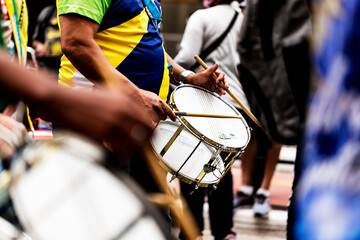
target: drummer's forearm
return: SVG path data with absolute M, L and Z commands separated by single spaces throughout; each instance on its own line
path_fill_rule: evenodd
M 176 82 L 173 82 L 171 83 L 178 84 L 178 81 L 179 83 L 181 73 L 186 70 L 187 69 L 185 69 L 178 64 L 167 54 L 167 62 L 171 64 L 173 66 L 173 70 L 172 74 Z

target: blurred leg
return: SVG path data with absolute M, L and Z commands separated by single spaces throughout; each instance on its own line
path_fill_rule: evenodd
M 241 161 L 242 181 L 242 185 L 252 186 L 253 184 L 253 175 L 257 153 L 258 148 L 257 145 L 258 143 L 256 135 L 256 130 L 254 129 L 251 134 L 251 138 L 250 141 L 245 149 L 243 154 L 241 156 Z
M 263 180 L 261 184 L 260 188 L 264 189 L 269 190 L 272 178 L 275 171 L 276 167 L 278 161 L 281 148 L 282 144 L 272 143 L 270 147 L 267 149 L 266 154 L 265 168 Z
M 297 218 L 296 213 L 296 203 L 297 197 L 296 193 L 297 193 L 296 189 L 302 174 L 302 167 L 304 150 L 305 144 L 304 142 L 300 140 L 298 146 L 297 144 L 296 160 L 295 158 L 294 169 L 294 178 L 292 188 L 292 194 L 290 198 L 290 203 L 288 208 L 287 229 L 287 240 L 291 240 L 296 239 L 295 234 L 294 226 Z M 302 135 L 301 138 L 299 139 L 302 139 Z
M 252 206 L 253 202 L 253 197 L 254 183 L 253 178 L 254 180 L 254 170 L 257 157 L 258 143 L 257 136 L 255 128 L 251 133 L 251 137 L 249 142 L 243 153 L 240 157 L 241 163 L 241 176 L 242 182 L 239 189 L 237 189 L 237 193 L 235 197 L 233 206 L 236 207 L 243 206 L 241 207 L 248 206 Z
M 279 156 L 281 148 L 281 144 L 279 144 L 272 142 L 270 146 L 267 147 L 265 158 L 265 167 L 263 179 L 259 189 L 257 191 L 255 197 L 255 202 L 253 206 L 253 211 L 256 216 L 265 216 L 269 213 L 271 208 L 270 205 L 270 194 L 269 190 L 272 178 L 275 171 Z
M 203 211 L 205 192 L 206 188 L 200 187 L 191 194 L 189 194 L 193 191 L 194 187 L 193 185 L 188 184 L 181 181 L 180 183 L 181 191 L 182 194 L 188 205 L 188 207 L 192 214 L 195 220 L 198 225 L 200 232 L 202 232 L 204 228 Z
M 216 240 L 222 240 L 227 234 L 232 233 L 233 221 L 233 184 L 231 171 L 228 171 L 219 184 L 217 189 L 208 195 L 209 211 L 210 223 L 211 231 Z

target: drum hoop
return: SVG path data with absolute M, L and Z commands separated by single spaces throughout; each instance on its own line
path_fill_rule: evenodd
M 219 143 L 207 137 L 198 131 L 186 120 L 184 116 L 177 116 L 178 120 L 195 136 L 209 145 L 216 148 L 221 148 L 225 151 L 230 152 L 236 152 L 241 151 L 246 148 L 250 140 L 251 135 L 250 130 L 250 128 L 246 122 L 243 117 L 240 119 L 243 123 L 246 129 L 247 135 L 247 140 L 246 144 L 242 147 L 229 147 Z M 176 105 L 174 97 L 176 90 L 185 87 L 197 88 L 198 89 L 206 92 L 217 98 L 229 106 L 238 116 L 242 116 L 240 112 L 237 109 L 224 99 L 212 92 L 206 89 L 199 86 L 187 84 L 183 84 L 175 88 L 171 95 L 171 103 L 172 101 L 171 107 L 177 111 L 179 111 L 179 110 Z

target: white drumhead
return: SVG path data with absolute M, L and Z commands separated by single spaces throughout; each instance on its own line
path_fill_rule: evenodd
M 202 135 L 219 144 L 231 148 L 245 148 L 250 139 L 250 132 L 247 124 L 244 119 L 228 118 L 216 118 L 194 117 L 183 117 L 186 121 L 185 125 L 189 126 L 190 129 L 198 132 Z M 213 93 L 205 89 L 191 85 L 181 85 L 174 90 L 172 97 L 178 111 L 182 112 L 215 114 L 222 115 L 241 116 L 241 114 L 229 103 Z
M 127 239 L 131 240 L 138 239 L 167 239 L 155 219 L 147 211 L 143 202 L 134 192 L 132 185 L 124 182 L 97 163 L 104 157 L 100 150 L 90 144 L 72 139 L 66 138 L 54 145 L 54 140 L 36 142 L 34 146 L 28 146 L 20 156 L 15 161 L 15 165 L 12 169 L 14 181 L 11 186 L 10 191 L 20 222 L 34 240 L 82 240 Z M 23 168 L 27 160 L 33 161 L 29 170 Z M 71 142 L 71 146 L 66 144 Z
M 182 177 L 195 183 L 197 176 L 202 172 L 204 165 L 208 163 L 216 150 L 202 142 L 186 163 L 185 162 L 187 158 L 195 148 L 200 140 L 191 133 L 185 128 L 181 132 L 169 149 L 162 157 L 159 155 L 160 160 L 173 172 L 170 173 L 178 173 L 180 177 L 183 181 Z M 151 138 L 151 142 L 156 152 L 159 154 L 181 124 L 178 122 L 173 122 L 169 120 L 159 122 Z M 217 157 L 216 162 L 216 171 L 206 174 L 200 184 L 213 184 L 218 182 L 221 177 L 221 173 L 224 169 L 224 164 L 220 157 Z

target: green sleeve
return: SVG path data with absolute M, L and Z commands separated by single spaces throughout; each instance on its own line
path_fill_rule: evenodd
M 61 15 L 65 14 L 72 13 L 78 14 L 93 20 L 99 24 L 101 23 L 102 19 L 106 12 L 111 2 L 111 0 L 59 0 L 58 5 L 58 14 Z

